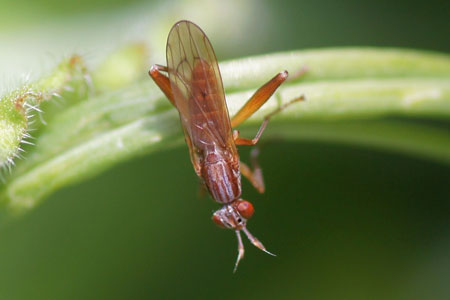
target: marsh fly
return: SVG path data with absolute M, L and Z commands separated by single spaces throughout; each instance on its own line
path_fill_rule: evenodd
M 170 101 L 178 110 L 193 166 L 197 174 L 215 201 L 224 205 L 214 213 L 212 219 L 217 225 L 234 230 L 238 241 L 238 255 L 234 272 L 244 255 L 244 248 L 240 233 L 242 230 L 254 246 L 270 254 L 259 240 L 250 233 L 246 226 L 248 219 L 253 215 L 254 209 L 251 203 L 241 198 L 241 174 L 245 176 L 259 192 L 263 193 L 265 189 L 261 170 L 256 161 L 257 151 L 252 151 L 252 168 L 240 161 L 236 145 L 256 145 L 270 118 L 290 103 L 304 99 L 299 97 L 266 116 L 256 135 L 253 139 L 242 138 L 237 130 L 231 129 L 242 123 L 262 106 L 288 77 L 288 72 L 284 71 L 278 74 L 259 89 L 255 93 L 234 117 L 230 120 L 226 104 L 222 81 L 216 57 L 209 40 L 203 31 L 196 25 L 189 21 L 184 20 L 176 23 L 172 28 L 168 36 L 166 52 L 167 66 L 153 65 L 148 73 Z M 162 73 L 167 73 L 168 77 Z

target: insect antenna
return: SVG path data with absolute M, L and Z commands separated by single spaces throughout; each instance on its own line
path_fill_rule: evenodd
M 238 255 L 233 272 L 234 273 L 236 272 L 238 265 L 240 261 L 244 256 L 244 247 L 240 233 L 240 230 L 237 230 L 235 231 L 237 236 L 238 242 Z
M 276 255 L 266 250 L 266 249 L 262 243 L 248 231 L 246 227 L 243 227 L 242 229 L 246 235 L 253 245 L 254 245 L 261 250 L 270 255 L 275 256 L 277 256 Z
M 276 255 L 266 250 L 266 249 L 262 243 L 248 231 L 246 227 L 243 227 L 241 230 L 244 231 L 244 232 L 253 245 L 254 245 L 261 250 L 270 255 L 275 256 L 277 256 Z M 241 236 L 240 231 L 240 230 L 235 230 L 238 242 L 238 255 L 233 272 L 234 274 L 236 271 L 240 260 L 244 258 L 244 247 Z

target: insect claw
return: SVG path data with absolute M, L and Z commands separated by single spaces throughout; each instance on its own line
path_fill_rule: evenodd
M 236 272 L 238 265 L 240 261 L 244 256 L 244 247 L 240 233 L 240 232 L 241 231 L 237 230 L 235 231 L 237 236 L 238 242 L 238 255 L 233 272 L 234 273 Z

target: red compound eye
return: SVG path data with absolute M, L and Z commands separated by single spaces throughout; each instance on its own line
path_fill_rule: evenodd
M 251 218 L 254 212 L 254 210 L 253 205 L 249 202 L 245 200 L 237 200 L 239 201 L 235 201 L 234 207 L 235 207 L 240 214 L 240 215 L 246 219 L 247 219 Z
M 220 218 L 216 215 L 213 215 L 212 219 L 215 224 L 222 228 L 226 228 L 226 227 L 222 222 Z

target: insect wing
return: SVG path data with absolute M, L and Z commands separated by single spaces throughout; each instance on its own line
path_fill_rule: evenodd
M 190 149 L 191 157 L 195 168 L 197 159 L 194 154 L 199 150 L 209 146 L 217 146 L 230 149 L 234 152 L 235 148 L 232 137 L 231 126 L 220 73 L 213 49 L 206 35 L 198 26 L 188 21 L 180 21 L 173 26 L 168 38 L 166 51 L 169 77 L 175 103 L 180 115 L 187 142 Z

